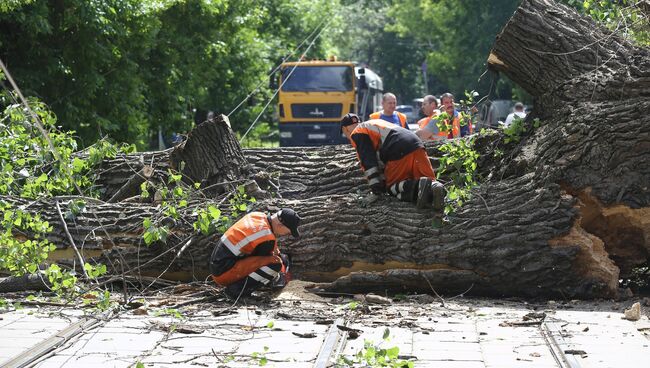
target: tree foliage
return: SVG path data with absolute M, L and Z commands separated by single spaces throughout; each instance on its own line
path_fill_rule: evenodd
M 365 0 L 361 1 L 344 1 L 339 10 L 339 15 L 334 29 L 329 36 L 333 40 L 334 47 L 333 51 L 344 59 L 356 61 L 367 66 L 376 72 L 383 78 L 384 90 L 394 93 L 399 97 L 398 103 L 408 104 L 412 98 L 420 97 L 425 93 L 422 73 L 420 67 L 426 56 L 426 52 L 429 44 L 421 41 L 409 34 L 401 34 L 394 30 L 399 20 L 390 14 L 390 8 L 402 2 L 388 0 Z
M 209 109 L 227 113 L 265 77 L 278 58 L 299 43 L 320 21 L 331 7 L 330 2 L 252 0 L 234 1 L 179 0 L 175 1 L 106 0 L 100 1 L 74 0 L 63 2 L 15 0 L 0 7 L 0 57 L 7 65 L 25 94 L 38 97 L 52 108 L 64 130 L 76 130 L 84 147 L 108 134 L 117 141 L 132 142 L 144 148 L 159 127 L 165 135 L 175 131 L 185 131 L 191 126 L 195 109 Z M 238 120 L 234 120 L 236 128 L 262 109 L 245 105 Z M 315 54 L 322 54 L 321 40 L 313 50 Z M 264 85 L 259 92 L 263 98 L 270 94 Z
M 591 17 L 611 30 L 616 32 L 641 45 L 650 46 L 650 3 L 637 0 L 620 0 L 614 1 L 592 0 L 560 0 L 568 5 L 572 6 L 582 13 Z
M 509 81 L 486 74 L 486 59 L 495 37 L 519 4 L 521 0 L 428 0 L 339 0 L 335 1 L 281 0 L 91 0 L 48 1 L 44 0 L 7 0 L 0 3 L 0 54 L 25 94 L 37 97 L 52 109 L 64 131 L 75 131 L 81 147 L 88 146 L 106 134 L 118 141 L 135 143 L 141 148 L 150 147 L 159 129 L 166 138 L 173 132 L 187 132 L 193 123 L 204 118 L 200 113 L 209 110 L 228 114 L 253 90 L 252 98 L 235 111 L 231 119 L 234 129 L 243 133 L 262 110 L 264 104 L 274 93 L 267 85 L 268 74 L 286 55 L 291 61 L 297 59 L 305 48 L 308 35 L 320 34 L 307 58 L 323 58 L 331 54 L 367 65 L 383 76 L 385 90 L 397 93 L 401 104 L 428 93 L 438 94 L 448 91 L 458 95 L 467 90 L 477 90 L 483 96 L 510 98 L 514 87 Z M 647 6 L 636 0 L 604 1 L 561 0 L 642 44 L 650 43 Z M 265 131 L 275 128 L 273 108 L 265 110 L 260 121 Z M 427 87 L 421 69 L 426 61 Z M 513 91 L 520 98 L 521 90 Z
M 405 37 L 412 37 L 421 44 L 426 45 L 426 59 L 429 73 L 433 81 L 429 87 L 429 92 L 440 93 L 449 91 L 460 96 L 466 90 L 478 90 L 482 96 L 490 92 L 490 86 L 494 90 L 502 86 L 491 86 L 492 80 L 486 77 L 479 84 L 479 79 L 486 69 L 486 60 L 495 38 L 519 4 L 520 0 L 494 0 L 490 1 L 472 0 L 463 1 L 449 0 L 426 1 L 418 0 L 405 0 L 392 4 L 389 15 L 396 20 L 396 24 L 390 28 Z M 503 86 L 498 92 L 506 92 L 508 99 L 510 86 Z

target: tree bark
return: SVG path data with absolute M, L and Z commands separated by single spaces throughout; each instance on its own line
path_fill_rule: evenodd
M 647 187 L 650 176 L 650 54 L 605 31 L 567 7 L 548 0 L 525 0 L 497 39 L 488 60 L 490 68 L 505 74 L 536 97 L 535 111 L 526 121 L 527 130 L 518 143 L 505 143 L 502 134 L 474 136 L 474 148 L 482 155 L 478 162 L 481 184 L 472 190 L 472 196 L 440 229 L 433 226 L 434 214 L 389 197 L 370 197 L 353 150 L 348 146 L 248 150 L 241 153 L 233 137 L 224 137 L 225 126 L 198 126 L 184 146 L 177 150 L 124 156 L 104 162 L 96 182 L 105 188 L 104 198 L 110 198 L 131 176 L 146 164 L 153 165 L 163 183 L 168 168 L 180 169 L 186 177 L 208 186 L 227 181 L 244 182 L 252 178 L 275 197 L 257 203 L 255 209 L 273 211 L 284 206 L 295 208 L 303 218 L 301 239 L 280 241 L 280 248 L 293 256 L 296 277 L 321 282 L 320 289 L 349 292 L 390 290 L 504 295 L 570 297 L 613 297 L 618 293 L 618 279 L 650 259 L 650 192 Z M 165 218 L 158 207 L 148 204 L 88 203 L 86 212 L 67 224 L 75 243 L 94 260 L 108 263 L 113 272 L 181 279 L 201 279 L 207 275 L 207 260 L 218 233 L 202 238 L 192 229 L 193 210 L 212 202 L 227 214 L 230 210 L 226 192 L 215 198 L 193 198 L 179 221 Z M 50 198 L 29 203 L 13 198 L 14 203 L 41 213 L 55 227 L 50 238 L 60 249 L 61 258 L 68 259 L 65 235 Z M 145 247 L 141 241 L 143 218 L 151 217 L 171 228 L 167 242 Z M 437 143 L 426 146 L 430 155 L 440 156 Z M 539 118 L 541 126 L 535 129 L 534 118 Z
M 18 277 L 11 276 L 2 278 L 0 278 L 0 293 L 23 291 L 29 290 L 34 291 L 49 291 L 50 289 L 49 285 L 46 278 L 41 277 L 37 275 L 31 274 L 33 275 L 25 275 Z
M 206 121 L 195 128 L 189 135 L 187 140 L 175 147 L 171 154 L 172 167 L 183 174 L 186 182 L 193 183 L 201 183 L 203 188 L 210 188 L 210 192 L 220 194 L 233 186 L 229 185 L 247 177 L 250 173 L 248 164 L 242 153 L 239 143 L 232 132 L 228 118 L 224 115 L 220 115 L 212 121 Z
M 152 166 L 145 165 L 143 168 L 136 173 L 123 185 L 118 190 L 108 201 L 110 203 L 115 203 L 134 196 L 139 194 L 141 190 L 141 184 L 149 180 L 153 177 L 154 171 Z

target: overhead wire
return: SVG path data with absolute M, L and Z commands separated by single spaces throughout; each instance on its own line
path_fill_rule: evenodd
M 312 40 L 307 48 L 285 78 L 283 78 L 282 82 L 278 88 L 275 91 L 271 97 L 270 97 L 260 113 L 258 114 L 256 118 L 239 140 L 240 143 L 243 142 L 247 135 L 252 129 L 259 120 L 268 107 L 275 97 L 279 92 L 287 81 L 288 81 L 295 70 L 301 63 L 301 62 L 304 57 L 315 43 L 316 41 L 327 27 L 325 24 L 316 36 Z
M 290 53 L 286 55 L 278 65 L 268 74 L 267 73 L 266 79 L 270 78 L 274 74 L 280 69 L 283 63 L 297 51 L 301 48 L 303 44 L 315 34 L 323 25 L 327 21 L 324 18 L 319 25 L 315 27 L 313 31 L 298 44 Z M 241 107 L 252 95 L 258 91 L 265 82 L 263 79 L 244 99 L 243 98 L 235 108 L 226 115 L 229 117 Z

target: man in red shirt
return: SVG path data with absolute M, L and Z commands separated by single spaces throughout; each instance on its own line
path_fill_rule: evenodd
M 250 295 L 252 291 L 264 285 L 273 286 L 283 286 L 290 280 L 289 267 L 289 258 L 285 255 L 280 253 L 277 242 L 277 237 L 290 234 L 294 237 L 299 237 L 298 227 L 301 220 L 297 213 L 291 209 L 285 208 L 272 215 L 260 212 L 252 212 L 244 216 L 225 232 L 213 250 L 209 265 L 213 281 L 221 286 L 225 286 L 225 294 L 234 299 Z

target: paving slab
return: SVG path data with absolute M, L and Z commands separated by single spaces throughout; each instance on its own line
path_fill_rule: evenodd
M 370 305 L 352 310 L 346 306 L 351 300 L 312 299 L 308 296 L 285 298 L 279 297 L 258 305 L 228 307 L 222 304 L 190 307 L 182 311 L 182 318 L 166 315 L 164 310 L 151 308 L 148 315 L 135 315 L 129 311 L 123 312 L 99 326 L 76 337 L 36 363 L 35 367 L 131 367 L 139 361 L 146 367 L 255 367 L 265 358 L 267 367 L 312 367 L 332 324 L 317 324 L 316 321 L 333 321 L 341 317 L 349 327 L 362 331 L 356 339 L 349 338 L 344 346 L 339 346 L 345 355 L 352 356 L 363 349 L 365 339 L 384 348 L 399 347 L 402 359 L 412 358 L 416 367 L 457 368 L 550 368 L 559 366 L 549 348 L 549 336 L 558 341 L 561 349 L 583 350 L 587 354 L 571 356 L 584 368 L 645 367 L 650 353 L 650 340 L 647 336 L 650 326 L 647 316 L 636 322 L 621 320 L 621 311 L 594 309 L 581 303 L 566 304 L 567 309 L 561 309 L 553 303 L 541 304 L 473 299 L 446 302 L 444 307 L 438 302 L 421 304 L 398 302 L 388 305 Z M 14 311 L 0 315 L 0 342 L 0 358 L 7 358 L 30 348 L 26 342 L 46 338 L 78 319 L 79 314 L 58 316 L 49 309 L 28 311 Z M 515 326 L 531 312 L 546 313 L 545 324 L 551 331 L 545 334 L 541 322 L 530 326 Z M 390 332 L 388 341 L 382 339 L 387 327 Z
M 0 366 L 21 353 L 41 343 L 55 334 L 78 320 L 76 313 L 53 313 L 53 310 L 38 308 L 26 307 L 24 308 L 1 314 L 2 320 L 0 320 Z

